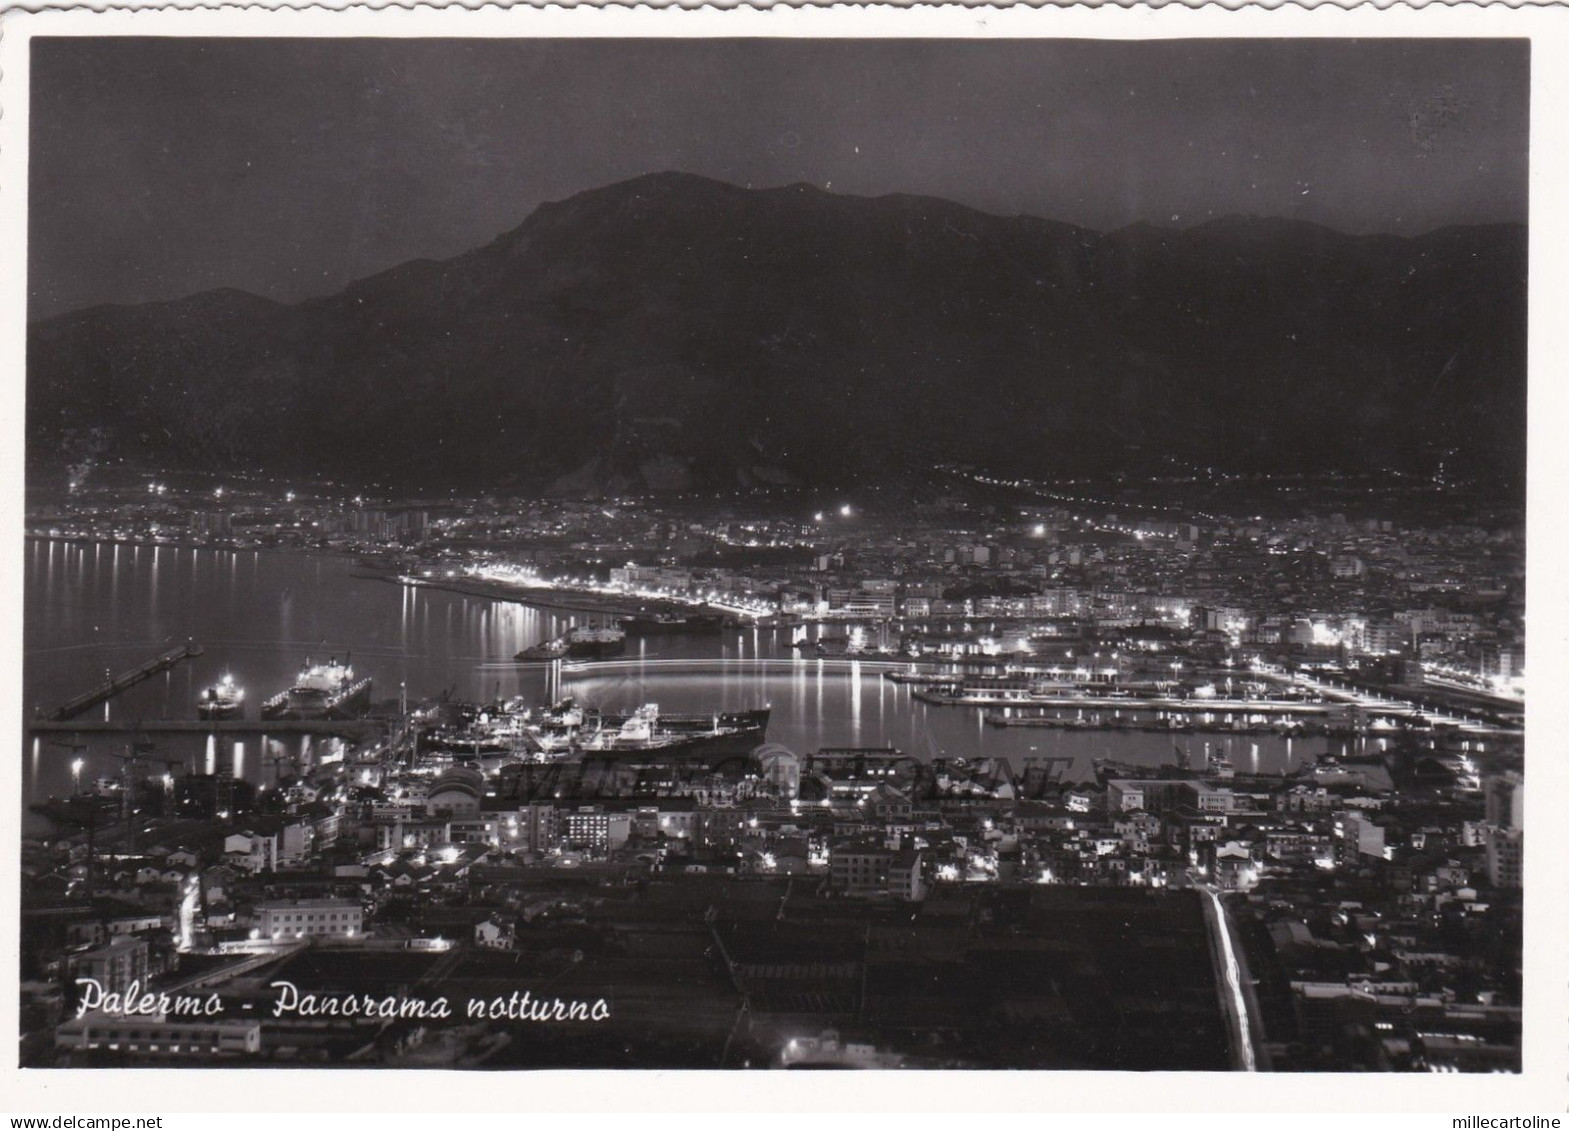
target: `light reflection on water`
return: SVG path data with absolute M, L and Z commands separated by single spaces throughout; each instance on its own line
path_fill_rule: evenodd
M 203 644 L 204 654 L 126 692 L 107 705 L 108 717 L 127 721 L 194 718 L 198 691 L 229 671 L 246 689 L 248 710 L 290 683 L 305 658 L 344 657 L 375 680 L 374 699 L 395 702 L 402 681 L 412 701 L 443 694 L 473 699 L 521 695 L 535 703 L 554 695 L 547 667 L 512 664 L 514 653 L 585 618 L 433 589 L 403 587 L 360 576 L 352 560 L 315 555 L 33 541 L 26 555 L 24 708 L 46 712 L 101 678 L 105 670 L 122 671 L 188 638 Z M 560 692 L 606 709 L 628 709 L 654 701 L 665 711 L 704 712 L 772 705 L 769 739 L 804 752 L 828 745 L 894 746 L 919 759 L 940 756 L 1072 756 L 1084 770 L 1095 755 L 1150 765 L 1173 761 L 1182 748 L 1201 766 L 1207 749 L 1225 753 L 1239 769 L 1278 772 L 1345 743 L 1340 740 L 993 727 L 975 709 L 933 706 L 914 700 L 909 686 L 885 680 L 877 665 L 795 658 L 790 631 L 749 628 L 701 638 L 630 638 L 624 661 L 589 672 L 563 672 Z M 223 750 L 241 776 L 260 783 L 315 759 L 307 737 L 252 736 Z M 69 735 L 50 735 L 32 745 L 24 787 L 29 802 L 70 789 Z M 177 759 L 192 769 L 216 769 L 219 746 L 195 734 L 155 736 L 155 759 Z M 84 781 L 116 775 L 125 738 L 92 738 L 85 751 Z M 736 662 L 710 671 L 671 670 L 668 663 L 716 655 Z

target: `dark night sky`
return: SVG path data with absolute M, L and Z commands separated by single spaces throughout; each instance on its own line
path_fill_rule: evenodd
M 449 257 L 515 226 L 539 203 L 654 170 L 679 169 L 756 187 L 804 181 L 850 194 L 906 192 L 944 196 L 994 213 L 1028 213 L 1104 229 L 1140 220 L 1180 227 L 1236 212 L 1305 218 L 1349 231 L 1419 232 L 1454 222 L 1526 219 L 1529 61 L 1526 41 L 1193 41 L 1172 43 L 864 41 L 592 41 L 44 39 L 33 41 L 30 255 L 31 315 L 38 317 L 104 301 L 135 302 L 232 285 L 286 301 L 334 291 L 350 280 L 415 257 Z

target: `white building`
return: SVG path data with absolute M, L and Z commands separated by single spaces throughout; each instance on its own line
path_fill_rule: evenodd
M 58 1049 L 107 1049 L 158 1058 L 213 1057 L 240 1056 L 259 1053 L 261 1048 L 261 1027 L 259 1021 L 213 1019 L 190 1017 L 115 1015 L 95 1011 L 67 1021 L 55 1029 L 55 1044 Z
M 363 910 L 356 900 L 319 898 L 310 899 L 265 901 L 255 905 L 254 914 L 260 936 L 265 939 L 285 939 L 299 937 L 354 937 L 363 933 Z
M 1337 820 L 1336 831 L 1340 841 L 1342 862 L 1353 863 L 1363 856 L 1385 859 L 1385 829 L 1361 814 L 1346 812 Z
M 1523 829 L 1499 829 L 1493 831 L 1487 840 L 1486 859 L 1489 882 L 1495 888 L 1522 888 L 1523 866 Z
M 276 869 L 279 858 L 279 845 L 276 834 L 268 835 L 245 831 L 228 835 L 225 839 L 224 848 L 225 861 L 233 866 L 249 872 L 271 871 Z

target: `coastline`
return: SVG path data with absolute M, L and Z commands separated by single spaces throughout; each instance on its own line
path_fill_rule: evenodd
M 548 587 L 522 589 L 497 583 L 456 578 L 416 578 L 414 587 L 435 589 L 479 598 L 524 604 L 549 612 L 578 613 L 609 618 L 691 611 L 693 607 L 673 602 L 644 602 L 638 603 Z M 406 584 L 399 573 L 364 570 L 355 576 L 401 586 Z M 721 612 L 701 605 L 701 612 Z

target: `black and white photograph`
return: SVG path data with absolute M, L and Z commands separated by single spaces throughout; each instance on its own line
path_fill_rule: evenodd
M 1525 875 L 1527 377 L 1533 44 L 1529 36 L 1156 38 L 60 35 L 38 23 L 26 48 L 25 410 L 15 529 L 19 796 L 14 796 L 19 1067 L 42 1076 L 73 1069 L 824 1069 L 1520 1075 L 1527 1024 L 1525 912 L 1560 876 Z

